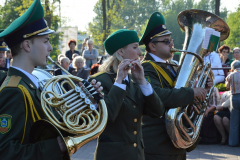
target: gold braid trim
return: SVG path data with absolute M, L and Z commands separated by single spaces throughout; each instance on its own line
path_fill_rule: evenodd
M 174 87 L 176 83 L 176 81 L 172 81 L 172 80 L 164 70 L 159 66 L 153 62 L 152 63 L 149 59 L 149 61 L 145 61 L 141 63 L 150 63 L 153 67 L 157 73 L 158 75 L 158 77 L 160 81 L 162 88 L 163 88 L 162 82 L 159 74 L 160 73 L 163 77 L 169 84 L 171 87 Z
M 35 31 L 35 32 L 24 35 L 23 34 L 23 38 L 27 38 L 42 32 L 47 30 L 48 29 L 50 28 L 48 27 L 45 28 L 37 31 Z
M 159 33 L 149 38 L 152 39 L 168 31 L 169 30 L 165 30 L 165 31 Z

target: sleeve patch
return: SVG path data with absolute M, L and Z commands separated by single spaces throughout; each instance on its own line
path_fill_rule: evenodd
M 150 77 L 149 76 L 145 76 L 146 81 L 150 83 L 151 83 Z
M 10 131 L 11 127 L 12 116 L 5 114 L 1 115 L 0 116 L 0 133 L 3 134 L 8 133 L 6 132 Z

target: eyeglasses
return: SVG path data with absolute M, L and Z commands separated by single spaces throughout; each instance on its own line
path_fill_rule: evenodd
M 165 45 L 169 45 L 172 41 L 173 44 L 174 40 L 172 39 L 170 40 L 158 41 L 154 41 L 151 43 L 156 43 L 161 42 L 167 44 Z

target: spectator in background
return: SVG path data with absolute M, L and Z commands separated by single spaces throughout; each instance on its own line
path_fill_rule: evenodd
M 226 45 L 222 45 L 218 50 L 221 61 L 222 64 L 225 65 L 229 66 L 230 64 L 230 58 L 229 60 L 228 56 L 230 52 L 230 47 Z
M 61 62 L 60 64 L 60 59 L 61 57 L 65 57 L 65 55 L 63 54 L 59 54 L 57 58 L 57 62 L 55 63 L 58 63 L 60 66 Z M 59 67 L 58 66 L 54 64 L 52 67 L 54 69 L 58 69 Z
M 73 73 L 71 72 L 75 69 L 69 67 L 70 61 L 68 57 L 61 57 L 60 60 L 60 65 L 66 70 L 70 73 Z M 67 75 L 67 73 L 66 73 L 59 68 L 58 69 L 54 71 L 54 74 L 55 76 L 60 75 Z
M 74 39 L 70 39 L 72 40 L 69 40 L 68 45 L 70 49 L 71 50 L 66 51 L 65 56 L 69 58 L 70 62 L 72 62 L 72 56 L 75 52 L 76 53 L 79 55 L 79 51 L 75 50 L 76 44 L 77 44 L 75 40 Z
M 60 58 L 61 59 L 62 57 L 66 57 L 65 56 L 64 54 L 59 54 L 58 57 L 58 63 L 61 64 Z
M 94 64 L 91 66 L 90 75 L 92 75 L 100 71 L 98 69 L 101 64 L 97 64 L 99 63 L 95 64 Z
M 75 70 L 72 71 L 72 73 L 73 75 L 81 78 L 87 80 L 89 75 L 89 71 L 84 69 L 85 63 L 85 61 L 83 57 L 82 56 L 78 56 L 74 58 L 73 62 L 73 66 Z
M 215 106 L 215 108 L 217 111 L 217 112 L 214 116 L 214 121 L 217 128 L 221 135 L 221 143 L 222 145 L 227 144 L 227 135 L 225 129 L 229 134 L 229 129 L 230 111 L 229 112 L 230 104 L 230 97 L 231 93 L 228 91 L 227 91 L 222 94 L 221 95 L 217 106 Z
M 218 142 L 217 129 L 214 123 L 213 116 L 214 118 L 214 111 L 216 108 L 218 104 L 218 102 L 220 98 L 218 89 L 215 86 L 210 97 L 208 107 L 207 105 L 207 110 L 206 110 L 204 119 L 201 127 L 200 134 L 201 139 L 200 143 L 203 144 L 214 144 Z
M 144 57 L 144 53 L 142 53 L 139 57 L 140 63 Z
M 84 49 L 85 51 L 86 44 L 89 39 L 90 38 L 85 38 L 83 43 L 82 44 L 81 51 L 83 54 Z
M 12 55 L 11 50 L 8 50 L 6 53 L 6 63 L 5 68 L 9 68 L 11 64 L 10 61 L 11 63 Z
M 232 73 L 227 76 L 226 78 L 225 85 L 228 90 L 229 88 L 231 93 L 230 102 L 230 124 L 229 141 L 229 145 L 234 147 L 239 145 L 239 134 L 240 116 L 240 61 L 238 60 L 234 60 L 231 65 L 231 67 Z M 239 49 L 237 49 L 238 51 L 239 53 Z M 234 54 L 236 54 L 235 52 Z
M 72 60 L 74 60 L 75 57 L 80 56 L 76 53 L 75 52 L 72 56 Z M 69 66 L 69 67 L 74 68 L 73 65 L 73 61 Z
M 98 50 L 94 48 L 93 47 L 93 41 L 89 39 L 87 42 L 88 49 L 83 52 L 83 57 L 85 58 L 86 62 L 85 61 L 87 68 L 88 68 L 90 69 L 93 64 L 97 63 L 97 59 L 99 55 Z
M 234 60 L 240 60 L 240 48 L 239 47 L 235 47 L 233 50 L 233 56 L 234 58 L 230 60 L 230 66 L 231 64 Z
M 5 67 L 6 63 L 6 59 L 7 58 L 3 57 L 1 58 L 0 59 L 1 59 L 0 62 L 0 70 L 8 71 L 8 68 Z
M 222 68 L 222 65 L 220 57 L 218 53 L 214 52 L 208 52 L 203 58 L 205 64 L 207 62 L 211 64 L 211 68 Z M 224 73 L 222 69 L 218 69 L 220 70 L 213 70 L 214 77 L 215 79 L 214 83 L 216 84 L 222 82 L 224 82 L 224 77 L 225 79 Z

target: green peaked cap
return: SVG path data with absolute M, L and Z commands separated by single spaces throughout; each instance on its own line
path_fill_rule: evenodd
M 171 32 L 167 30 L 166 26 L 165 25 L 165 20 L 163 16 L 160 12 L 154 12 L 151 16 L 149 20 L 146 28 L 140 40 L 139 45 L 143 45 L 143 44 L 147 45 L 153 38 L 166 35 L 171 34 Z
M 111 34 L 104 42 L 104 46 L 106 50 L 109 55 L 113 55 L 117 50 L 124 47 L 129 44 L 136 42 L 139 42 L 139 39 L 136 31 L 132 30 L 122 29 Z
M 40 0 L 34 0 L 34 1 L 28 9 L 18 18 L 11 23 L 4 31 L 0 33 L 0 39 L 2 39 L 3 38 L 10 48 L 21 42 L 25 39 L 30 37 L 44 35 L 49 34 L 54 32 L 54 31 L 49 29 L 46 22 L 43 17 L 44 17 L 44 10 Z

